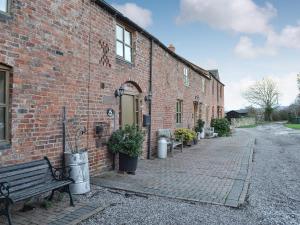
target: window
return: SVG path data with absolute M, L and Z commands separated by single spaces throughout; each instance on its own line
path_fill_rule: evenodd
M 8 13 L 9 9 L 9 1 L 11 0 L 0 0 L 0 11 L 7 13 Z
M 184 68 L 184 84 L 185 86 L 189 86 L 189 79 L 188 72 L 188 68 Z
M 183 101 L 181 100 L 177 100 L 176 107 L 176 122 L 177 124 L 181 124 L 182 122 L 182 115 L 183 105 Z
M 223 89 L 221 84 L 220 86 L 220 97 L 221 99 L 223 95 L 222 92 L 223 90 L 221 89 Z
M 214 81 L 213 79 L 212 86 L 212 95 L 214 95 Z
M 116 28 L 116 52 L 117 56 L 122 58 L 129 62 L 132 62 L 132 34 L 127 30 L 123 27 L 119 25 L 117 25 Z
M 205 80 L 206 79 L 202 78 L 202 92 L 205 93 Z
M 8 122 L 9 102 L 9 69 L 0 65 L 0 142 L 7 140 L 8 140 Z
M 212 108 L 212 119 L 214 119 L 214 105 Z

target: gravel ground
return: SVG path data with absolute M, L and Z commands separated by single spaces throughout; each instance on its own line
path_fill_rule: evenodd
M 95 201 L 100 202 L 107 207 L 101 212 L 81 223 L 79 225 L 109 224 L 113 225 L 146 224 L 215 224 L 242 225 L 246 224 L 261 225 L 300 225 L 300 133 L 288 129 L 279 124 L 271 124 L 255 128 L 247 129 L 250 135 L 254 136 L 257 140 L 254 151 L 253 168 L 251 182 L 248 193 L 247 203 L 238 209 L 215 205 L 198 203 L 194 204 L 187 202 L 152 196 L 139 196 L 123 192 L 112 191 L 98 187 L 93 186 L 93 192 L 87 196 L 80 198 L 87 198 L 91 201 Z

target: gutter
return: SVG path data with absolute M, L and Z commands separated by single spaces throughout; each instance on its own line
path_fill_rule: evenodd
M 150 125 L 148 127 L 148 142 L 147 155 L 147 159 L 150 159 L 151 157 L 151 143 L 152 119 L 151 113 L 152 111 L 152 98 L 149 102 L 149 107 Z M 152 67 L 153 63 L 153 40 L 150 40 L 150 69 L 149 86 L 149 94 L 153 95 L 152 94 L 152 81 L 153 71 Z

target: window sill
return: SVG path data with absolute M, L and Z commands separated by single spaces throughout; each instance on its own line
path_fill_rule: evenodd
M 1 141 L 0 144 L 0 151 L 10 149 L 11 148 L 11 144 L 9 142 L 5 141 Z
M 0 22 L 5 22 L 12 19 L 12 15 L 8 13 L 1 11 L 0 12 Z
M 117 63 L 121 63 L 126 64 L 132 67 L 135 65 L 133 63 L 128 61 L 121 57 L 118 57 L 117 55 L 116 59 Z
M 181 123 L 176 123 L 176 128 L 182 128 L 183 126 L 183 124 Z

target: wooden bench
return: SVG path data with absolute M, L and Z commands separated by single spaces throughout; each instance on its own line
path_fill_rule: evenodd
M 2 215 L 6 216 L 10 225 L 12 225 L 10 210 L 12 205 L 17 202 L 25 200 L 35 196 L 37 196 L 47 192 L 52 191 L 51 196 L 47 199 L 52 200 L 55 191 L 68 192 L 70 199 L 70 205 L 74 206 L 72 195 L 70 191 L 69 186 L 73 181 L 69 176 L 71 170 L 69 167 L 65 168 L 53 168 L 50 162 L 46 156 L 43 160 L 34 161 L 27 163 L 20 164 L 4 167 L 0 167 L 0 207 L 2 204 L 2 208 L 0 208 L 0 216 Z
M 178 146 L 182 147 L 181 148 L 181 153 L 183 150 L 183 138 L 179 139 L 178 139 L 174 137 L 173 137 L 172 133 L 170 129 L 159 129 L 158 132 L 158 138 L 163 137 L 165 137 L 167 139 L 167 143 L 169 150 L 170 148 L 171 156 L 173 153 L 173 149 Z

